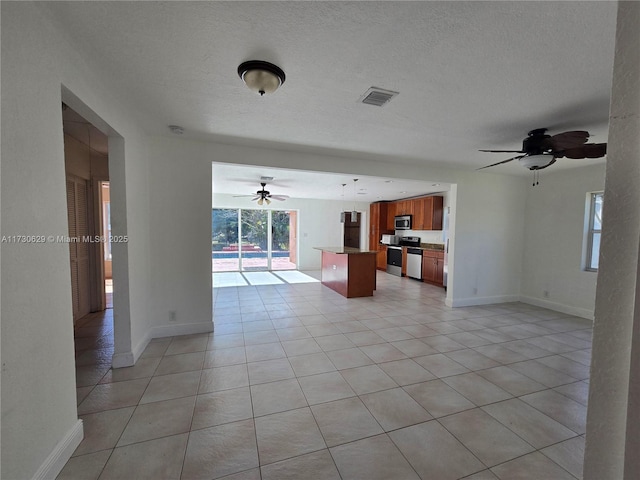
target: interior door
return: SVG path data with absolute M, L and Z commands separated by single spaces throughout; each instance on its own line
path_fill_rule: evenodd
M 74 323 L 80 318 L 90 313 L 90 274 L 89 243 L 82 240 L 90 235 L 88 213 L 89 196 L 88 181 L 69 174 L 66 181 L 67 191 L 67 205 L 69 236 L 71 241 L 69 242 L 73 317 Z

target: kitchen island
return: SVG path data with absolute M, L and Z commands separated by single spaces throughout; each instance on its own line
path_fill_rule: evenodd
M 376 260 L 377 250 L 373 251 L 347 247 L 313 247 L 322 251 L 322 263 L 321 280 L 322 284 L 348 298 L 373 296 L 373 292 L 376 288 Z

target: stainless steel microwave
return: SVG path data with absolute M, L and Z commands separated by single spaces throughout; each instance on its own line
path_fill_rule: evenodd
M 411 215 L 403 215 L 401 216 L 395 216 L 395 230 L 410 230 L 412 226 L 412 219 Z

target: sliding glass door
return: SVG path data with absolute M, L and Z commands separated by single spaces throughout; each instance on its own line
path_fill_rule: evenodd
M 268 236 L 269 216 L 270 211 L 266 210 L 244 210 L 240 210 L 241 222 L 241 231 L 242 245 L 240 257 L 241 257 L 241 271 L 264 271 L 269 270 L 270 257 Z
M 252 271 L 287 270 L 296 269 L 297 229 L 297 212 L 290 211 L 241 209 L 212 209 L 212 272 L 237 271 Z

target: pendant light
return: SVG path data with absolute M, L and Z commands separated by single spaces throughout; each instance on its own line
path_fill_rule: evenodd
M 354 207 L 351 213 L 351 222 L 357 222 L 358 218 L 358 213 L 356 209 L 356 183 L 358 180 L 357 178 L 353 180 L 354 184 Z

